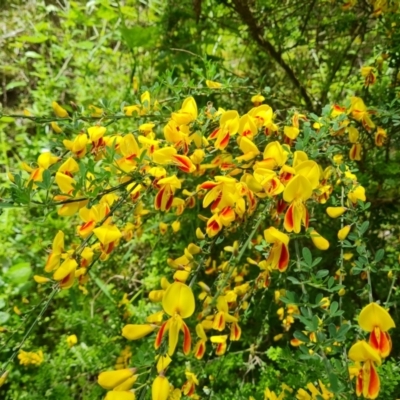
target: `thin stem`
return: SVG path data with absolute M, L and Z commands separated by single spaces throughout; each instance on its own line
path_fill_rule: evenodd
M 301 270 L 301 258 L 299 246 L 298 241 L 298 239 L 295 239 L 295 243 L 296 261 L 297 268 L 300 272 Z M 301 282 L 301 288 L 304 295 L 307 295 L 307 290 L 306 290 L 304 282 Z
M 397 279 L 397 274 L 394 274 L 392 280 L 388 295 L 388 296 L 385 303 L 385 308 L 389 307 L 388 306 L 388 304 L 392 294 L 395 282 Z
M 215 304 L 218 298 L 226 286 L 229 280 L 233 273 L 235 267 L 240 261 L 244 253 L 247 249 L 251 241 L 258 229 L 261 223 L 264 219 L 265 215 L 269 208 L 269 204 L 267 204 L 264 209 L 261 213 L 253 229 L 245 242 L 241 248 L 241 249 L 237 256 L 232 255 L 232 256 L 228 262 L 230 264 L 229 269 L 225 275 L 225 277 L 218 289 L 215 295 L 209 305 L 209 307 L 213 307 Z M 234 259 L 235 263 L 231 263 Z
M 7 367 L 15 358 L 36 325 L 47 309 L 49 305 L 53 298 L 59 290 L 59 286 L 57 284 L 53 289 L 47 301 L 44 305 L 36 319 L 33 322 L 27 331 L 22 340 L 13 353 L 6 363 L 3 366 L 1 371 L 0 372 L 0 376 L 5 372 Z
M 339 271 L 339 285 L 342 285 L 343 281 L 343 275 L 342 277 L 344 266 L 344 252 L 343 241 L 340 241 L 340 250 Z M 341 206 L 344 207 L 344 188 L 342 185 L 341 192 Z M 342 296 L 339 296 L 339 309 L 341 312 L 342 308 Z M 341 219 L 341 229 L 345 228 L 344 227 L 344 214 L 342 214 Z M 340 327 L 342 324 L 343 320 L 343 316 L 341 313 L 340 318 Z

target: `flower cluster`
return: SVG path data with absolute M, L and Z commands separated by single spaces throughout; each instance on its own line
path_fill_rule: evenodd
M 18 354 L 18 358 L 21 365 L 28 366 L 39 366 L 44 360 L 44 358 L 42 350 L 40 350 L 36 352 L 28 352 L 21 350 L 20 350 Z
M 89 271 L 98 262 L 104 262 L 125 243 L 140 239 L 145 226 L 158 227 L 161 236 L 168 237 L 170 224 L 174 234 L 193 232 L 193 239 L 187 240 L 183 251 L 164 260 L 170 269 L 170 274 L 161 277 L 160 288 L 148 291 L 147 298 L 155 309 L 145 320 L 125 324 L 121 335 L 128 340 L 138 340 L 154 333 L 155 368 L 151 369 L 153 399 L 162 400 L 179 398 L 180 394 L 195 398 L 200 381 L 190 368 L 185 371 L 185 383 L 179 389 L 171 386 L 166 375 L 179 350 L 186 357 L 202 360 L 205 355 L 221 357 L 242 337 L 243 322 L 254 298 L 274 285 L 279 326 L 273 340 L 279 340 L 286 336 L 296 322 L 312 311 L 288 296 L 285 283 L 289 269 L 300 272 L 302 267 L 298 241 L 319 251 L 328 251 L 332 244 L 316 230 L 321 227 L 314 215 L 317 209 L 325 210 L 330 218 L 340 218 L 342 222 L 338 235 L 338 245 L 343 246 L 354 222 L 345 225 L 344 221 L 359 213 L 360 204 L 366 201 L 365 191 L 340 148 L 326 144 L 332 139 L 337 140 L 347 132 L 351 146 L 348 159 L 353 162 L 361 159 L 361 132 L 367 134 L 376 127 L 362 98 L 353 97 L 348 108 L 334 105 L 328 113 L 311 124 L 309 116 L 292 110 L 284 121 L 279 121 L 261 94 L 252 98 L 254 107 L 241 115 L 237 110 L 215 109 L 211 103 L 200 109 L 193 96 L 185 98 L 177 110 L 167 114 L 158 101 L 153 101 L 149 92 L 144 92 L 137 103 L 123 107 L 121 112 L 111 117 L 108 110 L 92 105 L 82 114 L 68 111 L 54 101 L 52 107 L 58 119 L 50 125 L 57 136 L 64 138 L 58 156 L 48 152 L 42 153 L 33 167 L 23 163 L 22 169 L 30 174 L 24 177 L 20 174 L 11 177 L 16 188 L 30 190 L 30 197 L 46 192 L 47 205 L 56 206 L 60 217 L 69 218 L 74 227 L 75 236 L 61 230 L 55 236 L 44 267 L 45 276 L 35 275 L 34 280 L 40 284 L 52 283 L 56 289 L 70 289 L 76 282 L 83 292 L 90 279 Z M 369 343 L 361 342 L 350 350 L 349 357 L 363 364 L 358 375 L 357 391 L 369 399 L 378 392 L 375 365 L 390 352 L 389 322 L 377 304 L 373 303 L 360 314 L 360 327 L 371 333 Z M 101 372 L 98 382 L 108 392 L 106 399 L 134 400 L 139 378 L 136 368 L 129 368 L 132 351 L 128 347 L 119 355 L 114 371 Z M 333 297 L 321 297 L 315 308 L 321 311 L 321 319 L 315 315 L 313 330 L 308 325 L 301 336 L 289 340 L 294 347 L 318 344 L 318 334 L 325 332 L 324 322 Z M 321 380 L 318 389 L 311 383 L 297 391 L 297 399 L 334 398 Z M 381 146 L 386 138 L 385 130 L 378 128 L 375 135 L 376 146 Z M 336 293 L 344 296 L 343 271 L 339 270 Z M 129 298 L 125 294 L 119 305 L 124 306 L 126 318 L 134 318 L 128 310 Z M 106 122 L 110 117 L 128 123 L 115 129 Z M 279 397 L 267 389 L 265 399 L 284 398 L 286 387 Z M 222 87 L 217 82 L 207 81 L 207 87 L 217 90 Z M 66 341 L 71 348 L 78 341 L 73 334 Z M 341 205 L 337 204 L 335 193 L 341 193 Z M 305 285 L 298 281 L 304 295 Z M 19 359 L 29 359 L 27 353 Z
M 392 344 L 388 330 L 395 327 L 395 323 L 387 311 L 376 303 L 371 303 L 363 308 L 359 316 L 358 322 L 361 329 L 370 333 L 368 342 L 361 340 L 354 344 L 349 351 L 349 358 L 356 363 L 350 369 L 350 374 L 356 377 L 356 390 L 357 396 L 362 396 L 367 399 L 373 399 L 377 398 L 380 388 L 380 379 L 376 367 L 381 365 L 382 359 L 388 357 L 392 348 Z

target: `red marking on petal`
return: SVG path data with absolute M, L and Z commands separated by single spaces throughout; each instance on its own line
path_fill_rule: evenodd
M 191 336 L 190 331 L 186 324 L 183 322 L 182 326 L 182 330 L 184 334 L 183 349 L 184 354 L 187 355 L 190 353 L 191 349 Z
M 157 194 L 155 198 L 155 206 L 156 210 L 159 210 L 161 208 L 162 202 L 163 194 L 165 190 L 165 187 L 162 187 Z
M 283 243 L 282 243 L 280 256 L 278 264 L 278 268 L 280 272 L 284 272 L 286 269 L 288 265 L 289 261 L 289 252 L 287 246 Z
M 217 183 L 208 181 L 203 183 L 199 186 L 201 190 L 202 189 L 208 190 L 213 188 L 219 184 Z
M 205 353 L 206 347 L 205 342 L 202 340 L 199 344 L 196 351 L 195 356 L 198 359 L 202 359 Z
M 222 192 L 220 192 L 217 197 L 213 202 L 211 206 L 211 209 L 212 211 L 216 209 L 218 206 L 222 198 Z
M 308 229 L 309 225 L 309 213 L 306 207 L 306 206 L 303 205 L 304 208 L 303 221 L 305 228 Z
M 215 139 L 217 137 L 220 130 L 220 128 L 216 128 L 211 134 L 209 137 L 209 139 Z
M 155 343 L 154 342 L 155 349 L 158 349 L 160 346 L 162 342 L 163 337 L 166 332 L 166 328 L 167 324 L 169 321 L 165 321 L 161 326 L 156 336 Z
M 370 363 L 370 376 L 368 389 L 368 393 L 369 395 L 372 399 L 376 397 L 379 392 L 380 388 L 380 381 L 379 376 L 372 361 L 366 361 Z
M 227 132 L 221 141 L 219 146 L 217 146 L 221 149 L 223 149 L 228 145 L 230 138 L 229 131 L 228 134 Z
M 168 211 L 171 207 L 173 202 L 174 196 L 171 190 L 169 193 L 169 197 L 166 203 L 165 207 L 165 211 Z
M 288 231 L 292 231 L 294 226 L 294 206 L 295 205 L 291 204 L 286 212 L 285 217 L 285 227 L 286 227 Z

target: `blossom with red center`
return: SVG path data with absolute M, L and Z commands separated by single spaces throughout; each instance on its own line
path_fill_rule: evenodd
M 273 227 L 270 227 L 264 231 L 264 237 L 267 242 L 273 244 L 268 257 L 267 261 L 267 266 L 273 269 L 277 269 L 281 272 L 284 272 L 287 268 L 289 261 L 289 249 L 288 251 L 289 236 L 280 231 Z

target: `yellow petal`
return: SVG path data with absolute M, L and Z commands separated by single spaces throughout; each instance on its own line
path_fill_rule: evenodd
M 332 218 L 337 218 L 341 216 L 347 209 L 344 207 L 328 207 L 326 210 L 327 214 Z
M 364 340 L 356 342 L 350 349 L 348 356 L 353 361 L 364 362 L 368 360 L 376 362 L 379 366 L 381 363 L 381 359 L 378 352 L 374 349 Z
M 78 265 L 75 259 L 67 258 L 69 259 L 64 260 L 64 261 L 61 265 L 55 272 L 52 277 L 57 281 L 61 281 L 62 280 L 74 271 Z
M 138 377 L 137 375 L 134 375 L 129 378 L 114 388 L 115 391 L 127 391 L 131 389 L 136 381 Z
M 52 106 L 53 110 L 57 117 L 64 118 L 68 117 L 68 113 L 64 108 L 60 106 L 57 102 L 53 101 L 52 104 Z
M 94 233 L 99 240 L 104 246 L 122 237 L 122 234 L 118 228 L 114 225 L 104 225 L 100 227 L 93 230 Z
M 163 355 L 165 356 L 159 356 L 157 360 L 157 372 L 159 373 L 166 370 L 166 369 L 172 361 L 171 357 L 167 354 Z
M 345 240 L 350 231 L 351 227 L 350 225 L 347 225 L 338 231 L 338 235 L 337 235 L 339 240 L 341 241 Z
M 395 327 L 395 323 L 390 315 L 384 308 L 380 306 L 376 303 L 371 303 L 364 307 L 360 313 L 359 318 L 359 324 L 362 329 L 369 332 L 373 331 L 374 327 L 379 327 L 382 332 L 386 332 L 390 329 Z
M 152 385 L 152 400 L 166 400 L 169 396 L 170 386 L 168 381 L 166 377 L 162 376 L 157 376 Z
M 323 237 L 315 230 L 314 229 L 310 232 L 310 236 L 313 243 L 319 250 L 327 250 L 329 247 L 329 242 Z
M 61 172 L 57 172 L 56 174 L 55 181 L 59 187 L 62 193 L 69 193 L 73 191 L 75 186 L 76 182 L 73 178 Z
M 183 318 L 187 318 L 191 316 L 194 312 L 195 308 L 195 301 L 193 293 L 190 287 L 180 282 L 174 282 L 168 287 L 166 291 L 163 299 L 162 304 L 164 310 L 168 315 L 173 316 L 177 313 Z
M 208 88 L 215 89 L 217 89 L 221 87 L 222 85 L 221 83 L 209 80 L 206 80 L 206 84 Z
M 140 339 L 146 336 L 155 330 L 155 326 L 144 324 L 145 325 L 135 324 L 129 324 L 124 326 L 122 332 L 122 336 L 129 340 L 135 340 Z
M 284 134 L 288 137 L 293 140 L 296 139 L 300 132 L 300 131 L 297 127 L 291 126 L 285 126 L 284 129 Z
M 41 284 L 46 283 L 50 281 L 50 279 L 42 276 L 36 275 L 34 275 L 33 279 L 34 279 L 36 283 Z
M 133 392 L 129 391 L 109 391 L 106 396 L 104 400 L 135 400 L 136 398 L 135 394 Z
M 278 243 L 280 242 L 286 244 L 284 245 L 288 245 L 289 241 L 289 236 L 285 234 L 277 229 L 273 227 L 267 228 L 269 229 L 264 230 L 264 236 L 265 240 L 269 243 Z
M 121 384 L 128 379 L 133 376 L 135 369 L 120 369 L 122 370 L 108 371 L 104 372 L 99 375 L 98 380 L 98 384 L 105 389 L 110 390 Z
M 315 189 L 319 184 L 320 172 L 320 168 L 316 162 L 311 160 L 307 160 L 297 165 L 295 168 L 297 174 L 305 177 L 310 183 L 312 188 Z
M 283 197 L 285 201 L 289 203 L 296 199 L 306 200 L 310 198 L 312 194 L 312 187 L 308 179 L 301 175 L 297 175 L 292 179 L 290 180 L 283 193 Z

